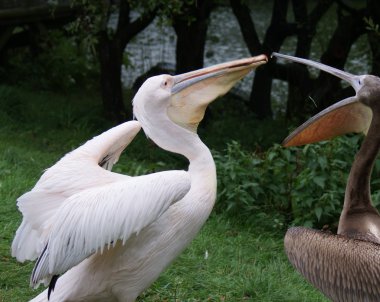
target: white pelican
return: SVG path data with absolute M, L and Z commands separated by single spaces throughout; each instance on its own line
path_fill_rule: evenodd
M 41 282 L 50 283 L 49 288 L 36 297 L 32 301 L 56 301 L 134 301 L 184 249 L 196 235 L 208 217 L 214 205 L 216 194 L 216 176 L 215 165 L 209 149 L 205 146 L 196 133 L 197 125 L 202 119 L 207 105 L 219 96 L 224 94 L 240 79 L 253 69 L 267 61 L 267 56 L 260 56 L 234 61 L 175 76 L 163 75 L 149 78 L 138 91 L 133 102 L 133 111 L 138 120 L 124 123 L 94 138 L 65 156 L 43 174 L 33 189 L 18 198 L 18 206 L 23 215 L 23 219 L 12 244 L 12 254 L 20 261 L 38 259 L 32 272 L 31 285 L 36 286 Z M 140 125 L 151 139 L 163 149 L 183 155 L 190 161 L 188 171 L 168 171 L 135 177 L 131 177 L 108 171 L 118 159 L 121 153 L 139 131 Z
M 357 76 L 320 63 L 309 60 L 274 53 L 275 56 L 315 67 L 334 75 L 348 82 L 354 89 L 356 94 L 337 103 L 325 109 L 307 121 L 288 136 L 284 142 L 285 146 L 301 145 L 328 139 L 340 135 L 351 132 L 364 132 L 366 136 L 353 162 L 346 187 L 344 203 L 339 222 L 337 235 L 301 227 L 290 228 L 285 237 L 285 247 L 289 260 L 306 279 L 333 301 L 348 302 L 373 302 L 380 301 L 380 216 L 371 199 L 370 180 L 373 167 L 380 149 L 380 78 L 370 75 Z

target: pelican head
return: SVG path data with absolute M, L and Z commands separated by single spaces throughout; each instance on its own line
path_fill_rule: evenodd
M 267 62 L 267 57 L 264 55 L 233 61 L 174 76 L 168 75 L 160 75 L 147 79 L 136 94 L 133 103 L 133 108 L 134 114 L 143 125 L 144 132 L 155 141 L 160 147 L 169 151 L 180 153 L 177 149 L 179 145 L 177 141 L 174 149 L 170 141 L 175 137 L 182 136 L 183 131 L 189 132 L 196 135 L 197 127 L 199 123 L 203 118 L 207 106 L 218 97 L 223 95 L 229 91 L 235 83 L 246 75 L 255 68 Z
M 360 76 L 358 81 L 360 89 L 357 92 L 358 101 L 360 101 L 364 104 L 371 108 L 374 112 L 375 111 L 377 110 L 375 109 L 380 107 L 380 78 L 376 76 L 370 75 L 362 75 L 364 76 Z
M 299 127 L 284 140 L 284 146 L 296 146 L 330 139 L 337 136 L 352 132 L 368 134 L 367 133 L 372 120 L 373 111 L 380 111 L 380 78 L 372 75 L 355 75 L 332 67 L 327 65 L 309 60 L 276 53 L 273 53 L 273 56 L 314 67 L 329 73 L 349 83 L 355 91 L 355 96 L 350 97 L 336 103 L 317 114 Z

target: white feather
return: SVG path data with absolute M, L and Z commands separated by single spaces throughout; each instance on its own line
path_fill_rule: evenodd
M 146 226 L 150 224 L 163 214 L 171 204 L 183 198 L 190 188 L 190 179 L 188 173 L 184 171 L 167 171 L 136 177 L 97 188 L 85 190 L 68 198 L 58 210 L 54 218 L 54 226 L 50 233 L 46 250 L 39 259 L 33 272 L 32 282 L 35 286 L 39 281 L 52 275 L 61 274 L 76 265 L 95 252 L 103 253 L 103 249 L 120 239 L 125 243 L 132 234 L 137 234 Z
M 141 127 L 139 122 L 135 121 L 130 121 L 113 128 L 90 140 L 83 145 L 66 155 L 53 166 L 45 171 L 33 189 L 21 196 L 18 200 L 18 205 L 19 209 L 23 215 L 23 220 L 17 232 L 12 244 L 12 256 L 16 257 L 18 261 L 33 260 L 40 254 L 46 242 L 51 227 L 54 223 L 54 217 L 57 210 L 70 196 L 87 189 L 127 179 L 130 177 L 105 170 L 97 164 L 106 157 L 112 164 L 116 162 L 124 148 L 130 143 Z M 104 161 L 104 165 L 110 167 L 111 165 Z

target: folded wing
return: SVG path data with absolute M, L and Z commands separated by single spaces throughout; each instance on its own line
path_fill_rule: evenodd
M 132 234 L 137 234 L 145 227 L 149 225 L 164 213 L 170 205 L 183 198 L 190 188 L 190 179 L 188 173 L 184 171 L 166 171 L 143 176 L 135 177 L 122 181 L 98 188 L 90 189 L 71 196 L 58 210 L 54 218 L 55 222 L 48 239 L 47 243 L 34 268 L 31 280 L 32 285 L 36 285 L 43 279 L 48 280 L 54 275 L 63 273 L 96 252 L 102 253 L 104 249 L 113 246 L 119 240 L 125 243 Z
M 129 177 L 121 174 L 113 173 L 104 169 L 105 168 L 110 170 L 117 161 L 121 153 L 132 140 L 139 131 L 141 127 L 139 122 L 135 121 L 130 121 L 115 127 L 95 137 L 73 151 L 67 154 L 53 166 L 45 171 L 33 189 L 21 196 L 18 200 L 18 206 L 23 215 L 23 220 L 15 235 L 12 245 L 12 256 L 16 257 L 18 261 L 33 260 L 40 254 L 45 244 L 51 228 L 54 222 L 54 217 L 57 210 L 69 197 L 82 191 L 87 189 L 109 184 L 127 179 Z

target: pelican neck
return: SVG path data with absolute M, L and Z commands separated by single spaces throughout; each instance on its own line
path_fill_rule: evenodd
M 380 122 L 379 113 L 373 112 L 373 117 L 367 134 L 358 152 L 355 157 L 349 176 L 346 189 L 344 208 L 350 209 L 355 208 L 363 208 L 372 206 L 371 199 L 370 181 L 372 170 L 380 148 Z

